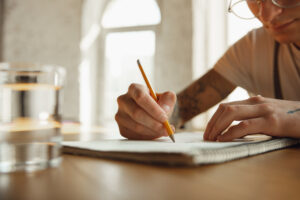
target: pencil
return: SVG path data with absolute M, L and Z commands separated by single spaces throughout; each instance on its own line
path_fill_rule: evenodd
M 158 102 L 158 98 L 157 98 L 156 94 L 151 86 L 145 73 L 139 60 L 137 60 L 137 63 L 144 80 L 147 86 L 150 91 L 150 94 L 153 99 L 157 102 Z M 174 133 L 167 119 L 163 124 L 165 127 L 167 131 L 169 136 L 174 143 L 175 143 L 174 134 Z

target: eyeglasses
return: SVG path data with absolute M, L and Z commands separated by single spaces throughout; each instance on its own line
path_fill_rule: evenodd
M 248 7 L 247 3 L 252 4 L 257 4 L 257 6 L 260 6 L 262 3 L 266 1 L 267 0 L 230 0 L 229 6 L 228 8 L 228 12 L 233 14 L 239 18 L 244 19 L 254 19 L 255 17 L 252 13 Z M 271 0 L 272 4 L 273 4 L 278 7 L 283 8 L 293 8 L 299 6 L 300 6 L 300 0 Z

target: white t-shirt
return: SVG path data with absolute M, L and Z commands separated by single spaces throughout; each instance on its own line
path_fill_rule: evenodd
M 234 84 L 243 88 L 252 93 L 262 95 L 262 96 L 275 98 L 273 75 L 274 47 L 275 40 L 262 28 L 259 28 L 251 31 L 227 50 L 227 51 L 219 60 L 214 67 L 215 70 Z M 294 44 L 280 44 L 278 59 L 278 64 L 281 88 L 284 99 L 291 100 L 300 100 L 300 51 Z

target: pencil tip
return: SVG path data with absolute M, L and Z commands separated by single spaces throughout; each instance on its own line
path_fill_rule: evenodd
M 175 139 L 173 134 L 171 135 L 169 135 L 171 139 L 173 142 L 174 143 L 175 143 Z
M 138 60 L 137 58 L 137 63 L 140 64 L 139 58 Z

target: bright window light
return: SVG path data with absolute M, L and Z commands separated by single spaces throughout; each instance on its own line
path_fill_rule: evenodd
M 155 0 L 111 0 L 104 14 L 102 21 L 102 26 L 105 28 L 114 28 L 127 27 L 145 25 L 155 25 L 160 23 L 161 19 L 160 11 L 158 6 Z
M 232 14 L 228 14 L 228 41 L 229 45 L 233 44 L 235 42 L 245 35 L 250 31 L 255 28 L 261 27 L 262 26 L 259 20 L 255 19 L 248 20 L 242 19 L 239 18 Z
M 111 33 L 107 35 L 105 43 L 105 75 L 106 73 L 104 84 L 105 82 L 105 89 L 104 96 L 106 104 L 104 108 L 105 112 L 104 115 L 106 119 L 104 120 L 112 121 L 117 110 L 117 97 L 127 92 L 129 85 L 134 82 L 144 84 L 142 77 L 138 69 L 136 61 L 140 59 L 146 73 L 150 75 L 149 78 L 151 82 L 154 66 L 155 42 L 155 33 L 152 31 L 137 31 L 133 32 L 121 32 Z

